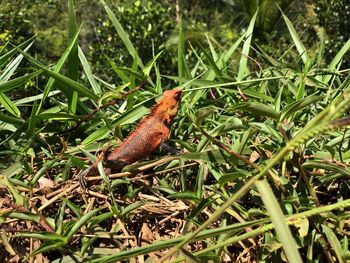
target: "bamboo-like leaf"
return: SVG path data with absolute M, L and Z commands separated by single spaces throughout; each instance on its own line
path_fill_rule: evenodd
M 306 97 L 306 98 L 295 101 L 289 105 L 282 109 L 280 119 L 280 121 L 282 121 L 287 118 L 291 115 L 300 110 L 310 105 L 311 104 L 316 102 L 324 98 L 324 96 L 313 95 Z
M 11 114 L 17 117 L 20 117 L 21 114 L 19 110 L 15 104 L 3 93 L 0 93 L 0 104 L 3 105 L 6 110 Z
M 350 39 L 348 39 L 348 40 L 342 47 L 335 56 L 329 65 L 329 69 L 330 71 L 334 71 L 339 63 L 340 63 L 344 56 L 350 48 Z M 322 82 L 327 85 L 332 77 L 332 75 L 325 75 L 322 80 Z
M 54 72 L 59 73 L 67 59 L 70 53 L 73 49 L 73 48 L 76 44 L 81 27 L 79 29 L 71 40 L 68 46 L 57 63 L 56 64 L 53 70 Z M 45 86 L 45 88 L 43 94 L 43 96 L 38 108 L 38 113 L 39 113 L 44 102 L 49 95 L 55 80 L 54 78 L 50 78 Z
M 240 59 L 238 73 L 237 78 L 238 80 L 242 80 L 245 76 L 249 74 L 248 62 L 248 58 L 251 45 L 252 36 L 255 23 L 258 12 L 258 10 L 257 10 L 251 20 L 247 30 L 245 34 L 245 41 L 243 46 L 241 58 Z
M 7 82 L 13 74 L 19 65 L 23 58 L 23 56 L 21 53 L 20 55 L 15 58 L 10 64 L 9 63 L 3 72 L 0 77 L 0 84 L 4 82 Z M 33 42 L 31 42 L 25 49 L 24 51 L 26 52 L 32 46 Z
M 265 179 L 263 180 L 256 181 L 256 185 L 266 208 L 274 225 L 277 235 L 282 243 L 283 249 L 289 262 L 298 263 L 298 262 L 302 263 L 302 260 L 298 251 L 298 248 L 296 243 L 288 226 L 284 220 L 284 216 L 282 211 L 276 198 L 273 193 L 271 188 Z
M 103 209 L 105 208 L 103 207 L 96 209 L 89 212 L 83 215 L 74 225 L 65 235 L 65 237 L 64 239 L 66 244 L 67 244 L 82 226 L 87 224 L 89 220 L 97 214 L 97 213 Z
M 327 171 L 330 171 L 342 174 L 350 178 L 350 171 L 343 167 L 338 166 L 335 164 L 322 162 L 316 161 L 308 161 L 303 164 L 304 169 L 305 168 L 316 169 L 323 169 Z
M 113 12 L 107 5 L 104 0 L 100 0 L 100 1 L 104 7 L 117 32 L 119 36 L 122 40 L 129 53 L 137 62 L 139 67 L 142 69 L 144 68 L 143 64 L 140 58 L 139 57 L 137 52 L 129 38 L 127 34 L 123 28 L 119 21 Z
M 83 145 L 88 145 L 92 143 L 102 139 L 109 135 L 110 131 L 108 128 L 108 127 L 105 126 L 97 130 L 91 134 L 83 141 Z
M 155 56 L 154 57 L 152 60 L 147 63 L 143 70 L 142 70 L 145 76 L 148 77 L 149 77 L 151 70 L 154 66 L 157 60 L 161 55 L 164 52 L 162 51 L 160 52 Z
M 5 123 L 16 125 L 23 124 L 25 121 L 22 119 L 17 118 L 7 115 L 0 113 L 0 121 L 4 122 Z
M 19 87 L 22 87 L 26 83 L 33 78 L 37 76 L 43 72 L 42 70 L 38 70 L 33 73 L 23 76 L 10 80 L 6 82 L 1 82 L 0 85 L 0 92 L 4 93 L 10 91 Z
M 8 60 L 17 52 L 16 48 L 13 48 L 6 53 L 0 56 L 0 66 L 4 65 L 7 61 Z M 33 41 L 33 38 L 30 38 L 19 45 L 18 47 L 22 49 L 23 48 L 29 43 L 30 46 Z M 5 45 L 4 48 L 7 47 L 7 45 Z
M 328 241 L 332 247 L 337 257 L 338 262 L 341 263 L 345 263 L 345 261 L 342 249 L 341 244 L 338 239 L 334 232 L 328 226 L 324 225 L 322 225 L 323 232 L 324 232 L 328 240 Z
M 97 81 L 96 81 L 91 69 L 91 68 L 83 52 L 79 46 L 78 48 L 78 52 L 79 58 L 84 70 L 85 74 L 88 79 L 91 86 L 95 94 L 100 94 L 102 91 L 100 86 Z
M 67 73 L 67 77 L 71 79 L 76 82 L 78 81 L 79 73 L 79 67 L 78 48 L 78 44 L 76 40 L 75 43 L 72 48 L 71 52 L 69 54 L 68 58 Z M 68 12 L 69 28 L 68 32 L 69 42 L 73 39 L 75 34 L 77 34 L 78 30 L 75 12 L 74 8 L 74 4 L 73 0 L 68 0 Z M 76 113 L 77 104 L 78 98 L 78 93 L 74 90 L 69 90 L 68 88 L 67 92 L 68 100 L 68 107 L 70 112 L 74 114 Z
M 264 116 L 272 118 L 275 120 L 278 120 L 279 118 L 279 114 L 273 109 L 272 105 L 267 105 L 259 103 L 241 103 L 234 106 L 227 110 L 240 110 L 250 112 L 255 115 L 260 116 Z
M 309 61 L 308 55 L 305 47 L 299 37 L 292 23 L 286 15 L 281 10 L 282 16 L 287 26 L 294 43 L 298 51 L 298 52 L 302 59 L 304 63 L 305 65 L 307 61 Z

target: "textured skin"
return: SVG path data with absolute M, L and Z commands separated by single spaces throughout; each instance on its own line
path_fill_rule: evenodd
M 170 133 L 170 128 L 173 119 L 176 115 L 180 106 L 181 96 L 181 90 L 179 89 L 165 91 L 161 99 L 153 108 L 150 114 L 146 117 L 138 124 L 136 129 L 121 143 L 121 145 L 107 155 L 106 167 L 110 168 L 113 171 L 120 171 L 125 166 L 145 158 L 155 152 L 164 141 L 168 140 Z

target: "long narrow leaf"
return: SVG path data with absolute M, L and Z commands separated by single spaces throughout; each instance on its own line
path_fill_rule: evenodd
M 272 190 L 270 186 L 265 179 L 256 181 L 256 185 L 258 189 L 265 206 L 269 213 L 271 220 L 273 223 L 277 233 L 277 235 L 282 243 L 284 251 L 289 262 L 298 263 L 302 263 L 300 255 L 298 251 L 297 245 L 288 226 L 285 221 L 283 213 L 280 207 L 279 203 L 274 195 Z

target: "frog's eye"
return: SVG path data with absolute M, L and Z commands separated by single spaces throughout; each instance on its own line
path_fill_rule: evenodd
M 174 96 L 174 97 L 177 101 L 181 99 L 182 91 L 179 91 L 175 93 Z

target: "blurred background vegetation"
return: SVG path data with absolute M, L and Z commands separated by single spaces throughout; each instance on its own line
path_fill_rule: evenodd
M 345 42 L 350 32 L 349 19 L 350 5 L 347 0 L 303 0 L 299 1 L 287 0 L 211 0 L 207 1 L 199 0 L 182 1 L 178 0 L 168 1 L 141 0 L 133 1 L 111 0 L 106 2 L 117 15 L 123 27 L 128 33 L 130 39 L 136 48 L 143 61 L 148 61 L 161 50 L 168 49 L 159 60 L 160 71 L 164 74 L 173 74 L 176 70 L 177 26 L 180 15 L 183 20 L 185 38 L 191 40 L 191 45 L 207 45 L 206 38 L 210 38 L 215 44 L 224 49 L 231 45 L 246 30 L 248 23 L 259 6 L 259 13 L 254 32 L 254 43 L 256 48 L 279 57 L 289 48 L 291 43 L 286 26 L 281 21 L 281 15 L 276 4 L 291 18 L 304 43 L 309 50 L 316 50 L 316 40 L 324 40 L 326 47 L 326 57 L 331 59 Z M 2 0 L 0 4 L 0 47 L 9 41 L 16 45 L 21 43 L 32 36 L 36 36 L 35 51 L 39 60 L 55 62 L 65 49 L 68 37 L 66 28 L 68 23 L 67 6 L 67 1 L 61 0 Z M 132 60 L 122 42 L 117 36 L 112 25 L 102 7 L 96 0 L 76 0 L 75 5 L 77 10 L 78 22 L 84 21 L 80 36 L 80 45 L 88 56 L 88 61 L 93 61 L 93 72 L 108 81 L 116 81 L 114 74 L 108 74 L 112 62 L 119 66 L 131 66 Z M 346 56 L 343 63 L 349 64 L 349 56 Z

